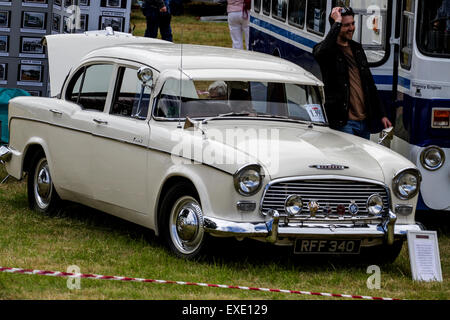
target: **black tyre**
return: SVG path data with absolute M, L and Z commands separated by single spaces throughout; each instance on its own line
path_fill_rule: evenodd
M 386 244 L 365 250 L 364 255 L 365 260 L 369 260 L 369 262 L 382 265 L 391 264 L 395 261 L 401 252 L 403 245 L 403 241 L 397 240 L 391 245 L 386 245 Z
M 192 259 L 198 256 L 202 249 L 204 244 L 205 235 L 203 227 L 203 215 L 200 203 L 197 194 L 190 184 L 186 183 L 179 183 L 168 190 L 163 199 L 159 216 L 160 220 L 160 228 L 162 237 L 169 248 L 176 256 L 186 259 Z
M 31 165 L 28 173 L 27 184 L 28 201 L 30 209 L 45 213 L 52 213 L 56 211 L 60 202 L 60 199 L 54 187 L 51 176 L 46 156 L 43 152 L 38 152 L 33 157 L 31 161 Z

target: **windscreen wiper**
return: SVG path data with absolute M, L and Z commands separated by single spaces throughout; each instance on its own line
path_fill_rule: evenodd
M 212 120 L 225 117 L 240 116 L 248 116 L 252 114 L 253 113 L 247 112 L 231 112 L 229 113 L 219 114 L 219 115 L 207 118 L 206 118 L 201 122 L 204 124 L 211 120 Z

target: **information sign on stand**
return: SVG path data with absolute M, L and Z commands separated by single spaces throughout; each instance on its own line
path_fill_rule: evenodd
M 409 231 L 407 235 L 409 253 L 413 280 L 418 281 L 443 281 L 438 244 L 437 235 L 436 231 Z

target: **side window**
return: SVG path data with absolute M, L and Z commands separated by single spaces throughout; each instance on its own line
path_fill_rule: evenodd
M 287 9 L 287 0 L 272 0 L 272 15 L 275 19 L 283 21 L 286 21 Z
M 68 100 L 78 104 L 80 93 L 81 84 L 84 78 L 85 67 L 81 69 L 73 76 L 71 81 L 70 81 L 68 89 L 66 95 L 66 100 Z
M 288 20 L 289 24 L 302 28 L 304 27 L 305 17 L 305 10 L 306 0 L 289 0 L 288 13 Z
M 254 11 L 257 13 L 259 13 L 261 9 L 261 0 L 254 0 L 253 7 Z
M 143 88 L 141 83 L 138 79 L 137 74 L 137 69 L 122 67 L 119 69 L 116 87 L 116 91 L 114 97 L 110 114 L 125 116 L 126 117 L 135 117 L 141 119 L 145 119 L 147 115 L 150 96 L 150 88 L 146 87 Z
M 414 11 L 415 5 L 414 0 L 403 0 L 402 15 L 401 38 L 401 49 L 400 58 L 401 66 L 405 69 L 411 69 L 411 61 L 413 45 L 413 37 L 414 31 L 413 27 L 414 23 Z
M 266 15 L 270 15 L 271 7 L 271 0 L 263 0 L 263 13 Z
M 66 99 L 74 102 L 80 105 L 84 109 L 90 110 L 103 111 L 104 109 L 109 88 L 110 80 L 112 75 L 113 65 L 107 64 L 97 64 L 88 66 L 82 69 L 74 76 L 69 84 L 68 90 L 66 94 Z
M 326 0 L 309 0 L 307 8 L 307 30 L 320 35 L 324 35 L 327 18 L 326 13 Z

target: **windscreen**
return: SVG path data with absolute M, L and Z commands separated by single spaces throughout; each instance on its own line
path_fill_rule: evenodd
M 249 81 L 201 81 L 168 79 L 159 95 L 154 112 L 154 117 L 169 119 L 176 119 L 188 117 L 193 118 L 205 118 L 221 116 L 230 116 L 290 119 L 325 124 L 326 120 L 321 101 L 319 87 L 315 86 L 289 83 Z

